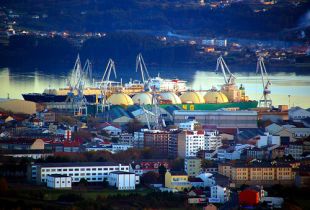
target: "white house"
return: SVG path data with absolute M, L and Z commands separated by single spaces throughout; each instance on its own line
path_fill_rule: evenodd
M 309 118 L 310 116 L 310 112 L 304 109 L 300 108 L 293 108 L 289 110 L 288 115 L 289 113 L 289 118 L 295 121 L 301 121 L 302 119 Z
M 112 186 L 116 187 L 119 190 L 135 190 L 136 181 L 136 177 L 134 173 L 127 172 L 121 171 L 114 171 L 109 174 L 108 179 L 109 185 Z
M 240 159 L 241 153 L 241 151 L 237 150 L 236 151 L 234 147 L 225 148 L 223 147 L 220 147 L 217 152 L 217 156 L 218 160 L 226 160 L 224 159 L 231 160 L 236 160 Z
M 47 175 L 47 187 L 55 189 L 71 189 L 72 185 L 72 178 L 70 176 L 58 174 Z
M 120 135 L 122 131 L 121 127 L 120 127 L 116 125 L 111 124 L 106 122 L 106 123 L 101 124 L 97 126 L 97 128 L 101 128 L 100 129 L 105 131 L 109 134 L 113 136 L 118 136 Z
M 212 201 L 217 201 L 219 203 L 224 203 L 228 201 L 229 200 L 230 192 L 228 188 L 220 186 L 221 185 L 216 185 L 211 187 L 210 186 L 211 192 L 211 196 L 209 200 L 210 203 L 213 203 L 210 201 L 214 200 Z
M 184 130 L 188 130 L 193 131 L 195 127 L 196 123 L 197 124 L 199 123 L 195 120 L 191 121 L 185 122 L 179 124 L 179 128 Z
M 216 182 L 213 176 L 213 174 L 209 173 L 202 173 L 199 175 L 197 176 L 202 179 L 204 183 L 204 187 L 211 187 L 216 185 Z

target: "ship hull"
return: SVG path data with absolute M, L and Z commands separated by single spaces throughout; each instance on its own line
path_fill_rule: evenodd
M 68 96 L 66 95 L 45 94 L 39 94 L 33 93 L 35 94 L 22 94 L 24 100 L 29 101 L 35 102 L 38 103 L 47 103 L 60 102 L 64 102 L 66 101 Z M 96 103 L 97 99 L 96 95 L 84 95 L 87 101 L 87 102 L 92 103 Z
M 197 104 L 178 104 L 174 105 L 184 110 L 216 110 L 224 108 L 234 109 L 235 108 L 239 110 L 245 110 L 250 109 L 257 108 L 258 104 L 258 101 L 247 101 L 245 102 L 237 102 L 223 103 L 213 104 L 215 103 Z M 167 104 L 163 104 L 159 106 L 163 108 L 164 108 L 172 105 Z

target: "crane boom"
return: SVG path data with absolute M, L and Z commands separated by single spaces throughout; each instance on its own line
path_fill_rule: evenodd
M 225 62 L 222 56 L 220 56 L 217 60 L 216 71 L 219 71 L 219 68 L 221 68 L 224 78 L 225 83 L 228 84 L 234 84 L 235 82 L 236 77 L 232 74 L 229 68 Z M 228 74 L 228 78 L 227 76 Z
M 147 79 L 148 80 L 150 79 L 150 75 L 149 74 L 145 63 L 141 53 L 139 53 L 136 58 L 136 71 L 137 73 L 139 69 L 140 70 L 142 79 L 142 82 L 145 83 Z
M 269 88 L 271 84 L 271 82 L 268 77 L 268 74 L 264 63 L 264 59 L 261 55 L 258 59 L 256 69 L 256 73 L 260 73 L 261 75 L 262 84 L 263 88 L 263 95 L 260 101 L 259 102 L 259 106 L 262 107 L 270 108 L 272 105 L 272 101 L 270 96 L 271 92 Z

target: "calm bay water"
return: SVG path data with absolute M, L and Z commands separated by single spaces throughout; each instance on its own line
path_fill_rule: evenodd
M 67 75 L 65 74 L 53 74 L 43 73 L 39 71 L 34 71 L 25 73 L 9 71 L 11 70 L 7 68 L 0 69 L 0 98 L 7 98 L 9 93 L 9 98 L 15 98 L 22 99 L 21 93 L 42 93 L 47 88 L 59 88 L 65 86 Z M 291 95 L 290 100 L 291 101 L 290 106 L 299 106 L 309 108 L 310 106 L 310 76 L 306 75 L 297 75 L 294 73 L 279 73 L 268 75 L 272 83 L 270 88 L 272 93 L 271 95 L 274 105 L 285 104 L 289 103 L 288 95 Z M 170 78 L 178 76 L 179 79 L 184 79 L 188 81 L 188 85 L 193 89 L 198 90 L 203 90 L 215 87 L 219 89 L 221 84 L 224 82 L 223 77 L 221 73 L 216 73 L 212 70 L 193 70 L 193 69 L 186 71 L 186 69 L 174 69 L 172 70 L 169 69 L 165 70 L 159 70 L 160 76 Z M 259 100 L 262 95 L 261 75 L 244 73 L 235 73 L 237 78 L 236 82 L 238 85 L 243 84 L 246 89 L 246 93 L 252 100 Z M 134 72 L 134 70 L 130 70 L 124 72 L 119 78 L 123 77 L 123 81 L 128 81 L 131 76 L 134 79 L 140 79 L 139 73 L 129 74 L 127 73 L 131 71 Z M 100 76 L 98 73 L 98 80 Z

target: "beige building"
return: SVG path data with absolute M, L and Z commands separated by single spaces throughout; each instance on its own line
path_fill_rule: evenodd
M 238 186 L 243 184 L 254 185 L 258 184 L 263 185 L 269 185 L 280 184 L 289 185 L 293 184 L 295 176 L 293 170 L 292 166 L 288 164 L 281 164 L 261 163 L 253 163 L 249 164 L 243 163 L 245 164 L 231 164 L 230 166 L 227 164 L 219 164 L 219 173 L 226 176 L 230 178 L 232 182 Z

